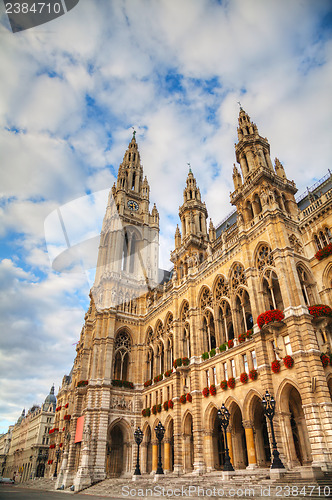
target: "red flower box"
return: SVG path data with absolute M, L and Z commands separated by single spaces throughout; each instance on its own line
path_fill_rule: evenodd
M 163 379 L 163 375 L 162 374 L 158 374 L 160 375 L 154 377 L 154 382 L 156 383 L 162 380 Z
M 216 395 L 216 386 L 213 384 L 212 384 L 209 389 L 209 391 L 212 396 Z
M 65 429 L 65 427 L 63 427 L 62 430 L 63 432 Z
M 308 307 L 309 312 L 312 316 L 316 318 L 324 316 L 332 316 L 332 310 L 329 306 L 320 304 L 319 304 L 317 305 L 316 305 Z
M 272 368 L 273 373 L 279 373 L 280 371 L 280 364 L 279 360 L 274 360 L 276 361 L 273 361 L 271 365 L 271 370 Z
M 330 360 L 329 356 L 325 355 L 327 354 L 322 353 L 320 356 L 322 364 L 324 368 L 329 365 Z
M 248 374 L 245 372 L 244 372 L 240 375 L 240 379 L 241 383 L 242 383 L 244 384 L 248 382 Z
M 205 387 L 202 392 L 202 393 L 204 397 L 208 397 L 210 393 L 209 390 L 209 388 L 207 387 Z
M 190 359 L 187 357 L 183 357 L 182 360 L 182 365 L 184 366 L 188 366 L 190 363 Z
M 55 448 L 55 444 L 51 444 L 49 447 L 49 449 L 54 449 Z
M 151 412 L 150 413 L 150 408 L 145 408 L 147 409 L 143 409 L 142 412 L 142 416 L 145 417 L 149 417 Z
M 284 365 L 289 369 L 293 367 L 294 363 L 294 359 L 290 356 L 288 355 L 284 358 L 283 359 Z
M 182 404 L 185 404 L 186 402 L 186 395 L 181 395 L 180 400 L 179 398 L 179 402 Z
M 319 261 L 327 257 L 332 254 L 332 244 L 330 243 L 322 249 L 319 250 L 315 255 L 315 256 Z
M 70 421 L 69 420 L 71 419 L 71 415 L 68 415 L 68 414 L 64 416 L 64 420 Z
M 159 412 L 160 413 L 162 409 L 162 405 L 161 404 L 157 404 L 156 406 L 157 412 Z
M 170 377 L 171 373 L 172 375 L 172 370 L 167 370 L 164 374 L 165 377 Z
M 66 403 L 64 406 L 64 408 L 68 408 L 69 404 L 70 403 Z
M 88 385 L 88 380 L 82 380 L 77 383 L 77 387 L 83 387 L 87 385 Z
M 187 393 L 186 398 L 187 402 L 192 402 L 192 397 L 190 393 Z
M 252 380 L 256 380 L 258 376 L 258 373 L 256 369 L 251 369 L 253 370 L 250 370 L 249 374 L 249 378 Z
M 235 378 L 233 377 L 231 377 L 227 382 L 228 387 L 231 389 L 233 389 L 235 386 Z
M 234 345 L 234 341 L 235 340 L 231 339 L 229 340 L 228 341 L 228 348 L 232 348 Z
M 281 321 L 284 319 L 284 315 L 283 311 L 276 309 L 274 310 L 269 310 L 265 312 L 260 314 L 257 319 L 257 323 L 260 329 L 262 328 L 264 324 L 267 324 L 274 321 Z
M 173 407 L 174 405 L 172 400 L 169 400 L 168 403 L 168 407 L 169 409 L 173 409 Z
M 48 460 L 47 464 L 50 465 L 53 463 L 53 460 Z
M 60 449 L 63 445 L 63 443 L 60 443 L 59 445 Z
M 175 368 L 182 366 L 182 358 L 176 358 L 178 359 L 174 360 L 173 365 L 174 369 Z
M 154 416 L 157 412 L 157 405 L 153 405 L 152 408 L 152 414 L 154 414 Z
M 61 405 L 56 408 L 56 412 L 60 411 L 61 409 Z
M 163 403 L 163 407 L 165 411 L 168 411 L 168 401 L 166 401 Z
M 147 387 L 151 385 L 152 384 L 152 380 L 151 379 L 145 382 L 144 383 L 144 387 Z
M 227 390 L 227 382 L 228 381 L 224 380 L 222 382 L 221 380 L 220 386 L 222 390 Z

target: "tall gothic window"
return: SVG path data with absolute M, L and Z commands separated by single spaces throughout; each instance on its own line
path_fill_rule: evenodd
M 114 379 L 121 380 L 128 380 L 129 370 L 129 359 L 131 346 L 130 337 L 126 331 L 122 331 L 117 334 L 114 345 Z
M 298 275 L 305 304 L 308 306 L 309 305 L 313 305 L 315 302 L 313 290 L 314 285 L 312 280 L 310 280 L 308 272 L 304 269 L 302 265 L 299 265 L 297 268 Z

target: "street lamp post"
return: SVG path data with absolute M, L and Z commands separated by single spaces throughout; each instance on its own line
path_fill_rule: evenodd
M 57 469 L 60 453 L 61 455 L 61 450 L 59 449 L 55 452 L 56 458 L 56 464 L 54 473 L 53 477 L 56 478 L 57 476 Z
M 230 458 L 229 453 L 227 438 L 227 433 L 226 431 L 229 424 L 230 414 L 224 404 L 223 403 L 222 407 L 218 411 L 218 416 L 220 423 L 220 424 L 224 431 L 225 443 L 225 456 L 224 471 L 234 471 Z
M 165 429 L 161 423 L 160 421 L 156 427 L 155 426 L 155 431 L 158 442 L 158 462 L 156 474 L 164 474 L 162 466 L 161 455 L 161 442 L 163 438 L 165 433 Z
M 142 430 L 138 427 L 138 428 L 134 433 L 134 438 L 137 445 L 137 458 L 136 467 L 134 473 L 134 475 L 141 475 L 139 461 L 139 447 L 143 439 L 143 434 Z
M 271 431 L 272 437 L 272 447 L 273 459 L 271 469 L 281 469 L 285 468 L 280 458 L 275 437 L 273 423 L 273 418 L 275 414 L 275 407 L 276 403 L 273 397 L 269 394 L 266 389 L 266 393 L 262 400 L 263 409 L 266 417 L 270 420 Z

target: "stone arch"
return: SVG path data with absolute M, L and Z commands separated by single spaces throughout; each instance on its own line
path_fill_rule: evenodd
M 194 450 L 193 427 L 193 417 L 190 411 L 186 410 L 182 420 L 183 444 L 182 448 L 183 452 L 183 461 L 184 473 L 189 472 L 193 470 L 194 458 Z
M 324 291 L 324 295 L 322 294 L 325 303 L 332 303 L 332 264 L 330 261 L 325 267 L 322 274 L 322 282 Z
M 271 451 L 267 422 L 263 409 L 262 402 L 262 396 L 256 389 L 251 389 L 247 394 L 243 406 L 243 411 L 244 419 L 253 430 L 254 450 L 251 452 L 255 454 L 254 458 L 259 467 L 268 467 L 271 463 Z M 253 463 L 256 463 L 252 459 L 249 453 L 249 457 Z
M 240 405 L 234 398 L 227 407 L 230 413 L 231 440 L 232 444 L 233 463 L 234 469 L 242 469 L 247 467 L 248 463 L 247 447 L 245 435 L 245 432 L 242 421 L 243 423 L 242 410 Z
M 129 423 L 124 418 L 118 418 L 110 424 L 107 433 L 106 456 L 106 473 L 107 477 L 118 477 L 131 471 L 131 467 L 132 431 Z
M 157 319 L 154 330 L 154 338 L 159 338 L 163 336 L 164 334 L 164 329 L 163 324 L 161 320 L 162 319 Z
M 218 409 L 217 405 L 213 402 L 209 402 L 209 403 L 206 409 L 205 409 L 203 421 L 204 421 L 205 429 L 208 430 L 212 430 L 213 428 L 213 423 L 214 419 L 213 418 L 213 414 L 214 410 L 218 410 Z
M 303 411 L 301 394 L 298 385 L 293 381 L 286 379 L 280 385 L 277 392 L 276 403 L 280 410 L 280 415 L 282 435 L 285 436 L 284 443 L 284 448 L 288 463 L 290 467 L 302 465 L 309 465 L 312 461 L 311 449 L 305 416 Z
M 226 276 L 222 275 L 223 274 L 218 274 L 215 279 L 213 283 L 212 289 L 212 293 L 215 303 L 220 303 L 220 302 L 224 297 L 228 297 L 229 293 L 229 285 Z

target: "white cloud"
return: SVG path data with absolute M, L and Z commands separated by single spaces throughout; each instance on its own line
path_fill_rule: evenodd
M 20 366 L 27 366 L 28 385 L 37 387 L 28 394 L 31 404 L 45 397 L 53 381 L 59 383 L 74 354 L 74 349 L 67 344 L 77 338 L 84 315 L 80 302 L 87 296 L 88 286 L 84 275 L 57 274 L 51 271 L 44 240 L 44 220 L 55 209 L 90 192 L 111 188 L 118 168 L 131 137 L 131 125 L 136 128 L 142 162 L 151 187 L 150 199 L 157 204 L 161 219 L 160 249 L 162 267 L 169 268 L 169 252 L 173 248 L 175 225 L 190 162 L 209 213 L 215 224 L 231 211 L 228 192 L 233 189 L 232 172 L 239 100 L 257 124 L 261 134 L 270 140 L 272 157 L 279 156 L 289 177 L 296 181 L 300 192 L 326 173 L 332 162 L 330 113 L 331 105 L 332 45 L 325 17 L 329 12 L 328 2 L 303 0 L 268 2 L 257 0 L 242 1 L 184 0 L 143 0 L 114 2 L 99 0 L 95 2 L 81 2 L 69 13 L 51 23 L 14 35 L 1 25 L 0 61 L 2 76 L 0 83 L 1 235 L 5 239 L 0 274 L 3 278 L 4 331 L 11 333 L 2 339 L 7 371 L 2 380 L 3 396 L 2 413 L 8 420 L 25 404 Z M 105 208 L 100 197 L 94 210 L 82 207 L 72 211 L 71 233 L 78 239 L 90 236 L 101 221 Z M 33 370 L 39 358 L 45 379 L 41 381 Z M 86 224 L 84 230 L 77 222 L 83 219 Z

